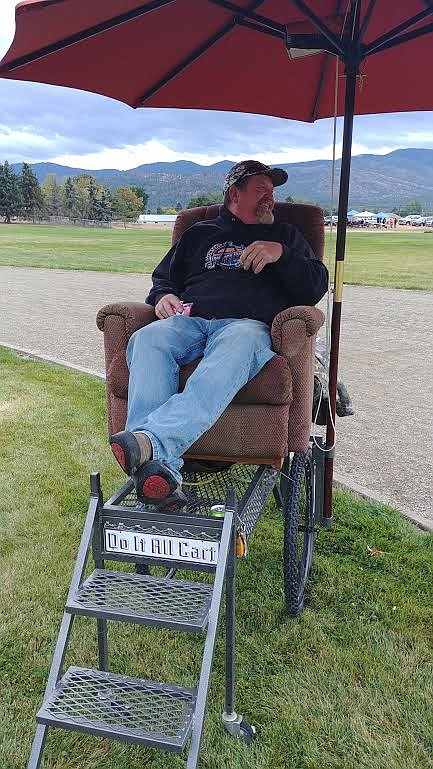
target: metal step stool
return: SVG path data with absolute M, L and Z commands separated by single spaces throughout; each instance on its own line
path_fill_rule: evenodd
M 214 475 L 211 483 L 185 479 L 188 504 L 182 514 L 169 514 L 138 504 L 131 480 L 104 505 L 98 473 L 92 474 L 90 503 L 42 706 L 36 716 L 37 728 L 27 769 L 40 768 L 48 727 L 57 727 L 180 753 L 189 743 L 186 769 L 197 769 L 221 602 L 225 585 L 226 601 L 226 697 L 223 722 L 230 734 L 251 742 L 255 730 L 234 709 L 234 616 L 237 549 L 244 550 L 266 501 L 274 488 L 278 473 L 270 467 L 243 467 Z M 109 671 L 107 633 L 107 620 L 112 620 L 197 633 L 206 632 L 199 683 L 197 689 L 131 677 Z M 63 674 L 63 666 L 74 619 L 77 614 L 97 618 L 99 670 L 72 666 Z M 168 570 L 165 578 L 104 569 L 106 560 L 165 566 Z M 214 584 L 175 578 L 178 568 L 214 573 Z M 83 580 L 91 547 L 96 570 Z M 212 517 L 211 506 L 224 504 L 223 518 Z

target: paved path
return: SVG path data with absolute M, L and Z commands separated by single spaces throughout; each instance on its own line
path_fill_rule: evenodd
M 389 503 L 419 522 L 433 528 L 433 451 L 431 441 L 433 433 L 433 382 L 432 371 L 433 349 L 433 294 L 414 291 L 349 286 L 345 288 L 340 363 L 340 376 L 349 388 L 357 415 L 337 420 L 338 443 L 335 464 L 337 479 L 363 493 Z M 150 283 L 149 275 L 123 274 L 0 267 L 0 343 L 51 358 L 104 375 L 103 337 L 94 324 L 96 312 L 102 305 L 119 300 L 145 300 Z

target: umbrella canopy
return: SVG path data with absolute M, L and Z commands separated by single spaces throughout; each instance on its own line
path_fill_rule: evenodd
M 359 215 L 359 212 L 355 210 L 351 210 L 347 212 L 347 216 L 350 217 L 355 217 Z
M 344 88 L 340 87 L 335 111 L 335 58 L 346 46 L 344 41 L 351 36 L 351 23 L 346 12 L 350 3 L 339 0 L 310 0 L 308 5 L 301 0 L 157 0 L 144 3 L 139 0 L 24 0 L 16 8 L 16 35 L 10 49 L 0 64 L 1 77 L 62 85 L 102 94 L 134 106 L 210 109 L 264 114 L 308 121 L 344 113 Z M 352 58 L 361 56 L 355 110 L 356 114 L 432 109 L 431 63 L 433 7 L 424 0 L 365 0 L 359 3 L 362 47 L 352 51 Z M 328 48 L 331 52 L 290 60 L 287 49 L 295 57 L 306 44 L 310 50 Z

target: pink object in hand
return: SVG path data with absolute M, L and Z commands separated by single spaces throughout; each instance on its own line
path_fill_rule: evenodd
M 193 303 L 182 303 L 183 309 L 182 311 L 178 311 L 174 314 L 178 315 L 181 315 L 190 316 L 191 310 Z

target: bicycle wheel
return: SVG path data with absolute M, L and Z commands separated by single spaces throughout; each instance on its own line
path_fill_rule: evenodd
M 304 606 L 307 583 L 311 569 L 313 556 L 315 537 L 315 468 L 310 448 L 306 453 L 295 453 L 291 461 L 284 508 L 284 542 L 283 559 L 285 600 L 288 613 L 294 616 L 299 616 Z

